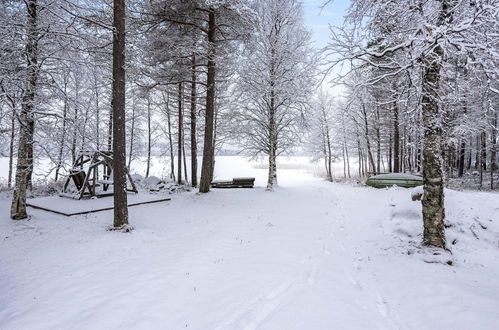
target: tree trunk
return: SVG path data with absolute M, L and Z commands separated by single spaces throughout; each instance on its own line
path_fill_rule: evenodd
M 135 131 L 136 101 L 135 95 L 133 95 L 132 108 L 131 124 L 130 135 L 130 141 L 128 157 L 127 169 L 130 172 L 131 163 L 133 155 L 134 150 L 133 147 L 134 145 Z
M 440 78 L 441 65 L 444 55 L 443 49 L 440 45 L 436 45 L 429 54 L 423 58 L 424 71 L 423 74 L 422 89 L 423 93 L 422 100 L 422 117 L 424 137 L 423 142 L 423 161 L 424 193 L 422 201 L 424 229 L 423 244 L 443 248 L 445 247 L 444 219 L 445 219 L 443 181 L 443 162 L 441 150 L 442 146 L 442 115 L 438 100 L 439 100 L 438 93 Z M 448 4 L 444 2 L 443 7 L 438 19 L 440 24 L 438 26 L 442 25 L 447 16 Z
M 177 160 L 178 164 L 177 165 L 177 169 L 178 173 L 177 176 L 177 182 L 180 186 L 182 183 L 182 158 L 183 136 L 183 86 L 182 82 L 179 82 L 178 87 L 178 141 L 177 153 L 178 151 Z
M 16 112 L 16 108 L 15 103 L 12 104 L 11 125 L 10 132 L 9 153 L 8 184 L 8 186 L 9 190 L 12 186 L 13 168 L 14 150 L 15 136 L 15 132 Z
M 150 92 L 148 89 L 147 94 L 147 135 L 147 156 L 146 173 L 145 177 L 147 178 L 149 176 L 151 163 L 151 107 Z
M 209 13 L 208 30 L 208 39 L 209 49 L 207 75 L 206 109 L 205 118 L 205 126 L 204 143 L 202 167 L 199 192 L 205 193 L 209 191 L 211 178 L 213 171 L 213 159 L 214 155 L 213 134 L 215 95 L 215 78 L 216 72 L 215 53 L 216 31 L 216 19 L 214 10 L 210 9 Z
M 364 103 L 362 103 L 362 108 L 363 116 L 365 127 L 364 131 L 365 131 L 366 144 L 367 148 L 367 154 L 370 166 L 371 166 L 372 171 L 375 171 L 376 169 L 373 156 L 371 150 L 370 140 L 369 135 L 369 128 L 367 116 L 367 112 Z
M 27 8 L 26 55 L 27 62 L 26 79 L 26 85 L 23 94 L 21 112 L 19 118 L 19 136 L 17 160 L 15 186 L 11 208 L 11 219 L 18 220 L 27 218 L 26 205 L 26 191 L 28 184 L 29 176 L 32 171 L 33 167 L 34 110 L 33 112 L 39 71 L 38 64 L 38 41 L 37 18 L 37 0 L 25 0 Z
M 113 44 L 113 87 L 112 91 L 113 125 L 113 173 L 114 195 L 114 227 L 119 228 L 128 225 L 127 190 L 126 153 L 125 111 L 125 18 L 125 5 L 124 0 L 114 0 L 114 21 Z
M 196 110 L 197 101 L 196 78 L 196 59 L 195 55 L 192 56 L 191 79 L 191 91 L 190 114 L 190 124 L 191 132 L 190 130 L 191 150 L 191 175 L 192 187 L 196 187 L 198 185 L 197 178 L 197 155 L 196 124 L 196 120 L 197 115 Z
M 64 97 L 63 114 L 62 133 L 60 141 L 58 156 L 56 169 L 55 172 L 55 179 L 56 183 L 58 181 L 60 168 L 62 167 L 64 147 L 64 144 L 66 139 L 67 113 L 68 108 L 67 85 L 68 83 L 66 74 L 65 76 L 64 74 Z M 73 161 L 74 163 L 74 158 Z
M 392 155 L 392 134 L 390 131 L 389 135 L 389 139 L 388 148 L 389 146 L 388 153 L 388 172 L 390 172 L 390 174 L 393 170 L 392 166 L 393 162 Z
M 462 177 L 464 173 L 465 163 L 465 158 L 466 144 L 464 139 L 463 139 L 460 144 L 459 155 L 459 159 L 458 176 L 461 177 Z
M 169 148 L 170 154 L 170 179 L 175 182 L 175 170 L 174 161 L 175 163 L 173 148 L 173 143 L 171 125 L 171 115 L 169 105 L 169 96 L 168 93 L 166 99 L 163 92 L 163 98 L 165 102 L 166 106 L 167 121 L 168 133 Z
M 376 142 L 377 146 L 376 151 L 377 154 L 376 171 L 379 174 L 381 170 L 381 140 L 380 125 L 380 121 L 379 106 L 376 106 Z
M 491 177 L 490 186 L 491 190 L 495 189 L 494 188 L 494 173 L 497 168 L 497 127 L 498 121 L 497 114 L 497 110 L 493 109 L 494 113 L 492 118 L 492 122 L 491 143 L 491 151 L 490 172 Z
M 397 105 L 395 101 L 393 108 L 393 123 L 394 135 L 393 140 L 394 138 L 393 157 L 393 172 L 398 173 L 400 172 L 400 142 L 399 121 L 399 113 Z
M 97 81 L 96 63 L 94 62 L 93 74 L 94 82 L 94 91 L 95 101 L 96 121 L 96 150 L 100 151 L 100 117 L 99 100 L 100 96 L 99 94 L 98 79 Z

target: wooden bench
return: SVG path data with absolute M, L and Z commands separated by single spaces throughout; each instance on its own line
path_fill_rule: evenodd
M 243 177 L 239 178 L 234 178 L 230 181 L 226 180 L 216 180 L 211 182 L 211 186 L 214 188 L 253 188 L 254 184 L 255 178 L 247 177 Z

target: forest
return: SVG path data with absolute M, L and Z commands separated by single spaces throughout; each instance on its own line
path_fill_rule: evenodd
M 465 328 L 495 329 L 499 324 L 499 283 L 484 284 L 499 275 L 498 119 L 499 105 L 499 0 L 103 0 L 0 0 L 0 231 L 5 238 L 0 246 L 0 280 L 11 287 L 0 290 L 0 302 L 13 295 L 14 301 L 0 304 L 0 323 L 9 328 L 64 328 L 73 323 L 82 328 L 166 328 L 193 327 L 197 329 L 326 329 L 335 324 L 344 329 L 450 329 Z M 365 186 L 368 178 L 387 175 L 420 178 L 421 187 L 376 189 Z M 254 189 L 216 189 L 238 181 Z M 53 313 L 69 301 L 67 318 Z M 126 267 L 138 281 L 127 284 Z M 30 292 L 36 292 L 41 300 L 37 310 Z M 130 298 L 117 294 L 130 284 Z M 36 312 L 30 316 L 18 316 L 31 306 Z M 90 285 L 93 272 L 101 284 Z M 146 316 L 126 316 L 136 309 Z M 40 268 L 44 273 L 39 280 L 32 278 Z M 186 312 L 193 305 L 200 315 Z M 26 261 L 14 256 L 25 251 Z M 64 264 L 59 274 L 56 259 Z M 87 312 L 78 313 L 81 302 Z M 478 301 L 474 307 L 462 301 Z M 404 304 L 404 295 L 414 300 Z M 118 308 L 117 320 L 110 316 Z

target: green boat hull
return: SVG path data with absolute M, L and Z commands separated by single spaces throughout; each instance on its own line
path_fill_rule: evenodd
M 411 188 L 423 185 L 423 178 L 418 176 L 413 175 L 392 173 L 393 174 L 386 174 L 376 175 L 369 178 L 366 182 L 367 185 L 377 188 L 384 188 L 393 186 L 397 186 L 407 188 Z

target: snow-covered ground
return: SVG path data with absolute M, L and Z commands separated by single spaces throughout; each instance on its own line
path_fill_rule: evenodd
M 30 209 L 31 220 L 15 222 L 8 219 L 9 200 L 5 197 L 0 202 L 0 329 L 321 329 L 499 329 L 499 194 L 492 193 L 447 191 L 447 238 L 451 252 L 434 255 L 434 251 L 420 247 L 422 224 L 420 202 L 412 202 L 410 189 L 394 188 L 384 190 L 324 182 L 299 166 L 277 172 L 281 187 L 272 192 L 264 191 L 266 169 L 256 168 L 240 157 L 217 159 L 218 178 L 255 175 L 258 188 L 215 190 L 202 196 L 192 192 L 172 195 L 172 202 L 130 207 L 130 218 L 135 230 L 130 233 L 109 232 L 104 229 L 112 222 L 112 211 L 70 218 Z

